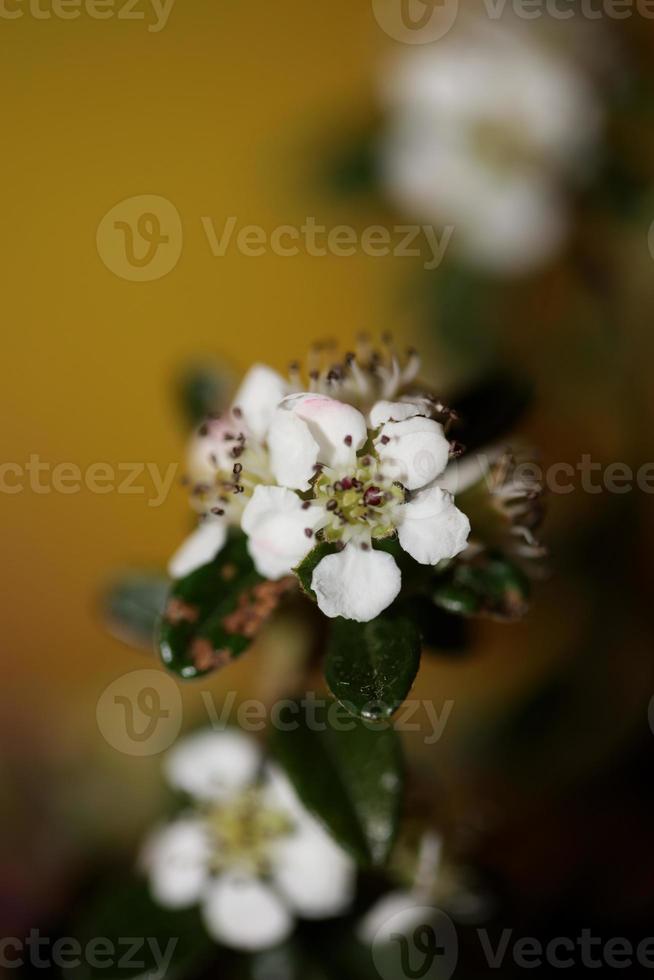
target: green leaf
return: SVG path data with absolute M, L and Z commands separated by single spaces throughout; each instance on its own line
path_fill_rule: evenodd
M 325 672 L 330 689 L 341 704 L 357 717 L 376 720 L 390 717 L 403 702 L 411 688 L 419 667 L 421 648 L 420 635 L 415 625 L 407 617 L 394 618 L 387 614 L 365 623 L 342 619 L 334 620 L 329 641 Z
M 389 723 L 373 725 L 345 714 L 339 704 L 310 699 L 285 705 L 271 741 L 271 749 L 293 783 L 302 802 L 321 821 L 336 840 L 362 865 L 384 865 L 397 834 L 403 786 L 403 769 L 400 740 Z
M 247 552 L 245 536 L 239 532 L 231 537 L 225 547 L 213 561 L 175 583 L 169 595 L 159 633 L 159 648 L 164 664 L 175 673 L 186 679 L 204 675 L 240 656 L 249 646 L 283 594 L 294 583 L 290 577 L 277 582 L 269 582 L 258 574 Z
M 227 399 L 227 393 L 229 386 L 227 379 L 217 370 L 203 366 L 189 367 L 178 381 L 178 399 L 186 422 L 192 427 L 197 425 L 210 415 L 219 413 L 223 409 Z
M 433 593 L 434 602 L 447 611 L 461 615 L 487 615 L 505 619 L 517 619 L 525 613 L 530 590 L 529 581 L 518 566 L 502 555 L 495 553 L 485 553 L 472 560 L 454 563 L 451 569 L 436 586 Z
M 311 586 L 313 572 L 321 560 L 328 555 L 335 553 L 338 549 L 337 544 L 326 542 L 321 542 L 314 547 L 294 570 L 300 582 L 303 591 L 311 598 L 315 601 L 316 597 Z
M 110 629 L 118 638 L 132 646 L 151 651 L 154 649 L 156 630 L 164 610 L 166 598 L 170 587 L 170 580 L 165 574 L 158 572 L 134 571 L 117 580 L 107 591 L 103 598 L 103 610 Z
M 93 896 L 81 920 L 72 931 L 72 936 L 81 946 L 84 953 L 78 966 L 65 968 L 65 975 L 78 980 L 127 980 L 139 976 L 158 976 L 160 980 L 183 980 L 197 975 L 198 969 L 219 951 L 202 926 L 197 908 L 168 910 L 158 905 L 152 900 L 146 883 L 134 878 L 115 880 Z

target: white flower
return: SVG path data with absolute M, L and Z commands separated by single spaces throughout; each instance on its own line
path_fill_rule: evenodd
M 598 137 L 602 114 L 592 87 L 572 59 L 548 45 L 537 31 L 512 22 L 474 18 L 462 21 L 434 46 L 408 47 L 384 78 L 383 93 L 392 113 L 381 154 L 383 180 L 391 196 L 420 220 L 454 225 L 453 242 L 469 260 L 491 270 L 518 273 L 532 269 L 550 257 L 563 241 L 568 223 L 563 179 L 582 169 Z
M 260 574 L 276 579 L 290 573 L 316 544 L 316 536 L 342 549 L 323 558 L 314 570 L 311 585 L 323 614 L 365 622 L 375 617 L 395 599 L 401 589 L 401 572 L 390 554 L 372 547 L 373 541 L 397 534 L 400 546 L 419 563 L 433 565 L 464 550 L 470 529 L 468 518 L 455 507 L 451 494 L 434 484 L 447 465 L 450 447 L 441 424 L 425 414 L 434 407 L 425 398 L 392 402 L 383 399 L 372 406 L 367 418 L 351 405 L 322 394 L 304 392 L 284 398 L 274 412 L 268 435 L 271 470 L 279 486 L 257 486 L 243 513 L 242 528 L 248 536 L 248 549 Z
M 227 525 L 239 525 L 244 503 L 244 484 L 254 485 L 258 481 L 271 482 L 265 445 L 269 424 L 275 407 L 289 391 L 288 383 L 276 372 L 263 365 L 254 365 L 245 376 L 228 411 L 222 416 L 206 420 L 192 439 L 188 454 L 187 467 L 193 486 L 194 498 L 205 513 L 205 518 L 174 554 L 169 563 L 169 573 L 174 578 L 183 577 L 212 560 L 224 546 L 227 536 Z
M 291 933 L 295 916 L 321 918 L 342 914 L 352 901 L 355 881 L 355 864 L 302 806 L 288 780 L 279 770 L 263 761 L 255 742 L 241 733 L 206 731 L 182 740 L 166 757 L 166 772 L 170 783 L 193 797 L 194 809 L 153 833 L 143 848 L 141 863 L 147 872 L 154 900 L 171 909 L 199 905 L 208 932 L 216 941 L 241 950 L 258 950 L 281 943 Z

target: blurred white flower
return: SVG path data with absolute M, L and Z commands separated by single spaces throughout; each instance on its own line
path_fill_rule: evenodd
M 355 864 L 303 807 L 287 779 L 277 768 L 264 761 L 254 740 L 238 732 L 205 731 L 180 741 L 165 759 L 165 769 L 170 785 L 191 795 L 194 806 L 173 822 L 153 832 L 143 849 L 140 862 L 148 874 L 152 895 L 159 904 L 173 909 L 199 904 L 208 933 L 219 943 L 241 950 L 258 950 L 281 943 L 292 932 L 295 916 L 318 919 L 342 914 L 352 902 L 355 883 Z
M 373 547 L 373 542 L 397 533 L 400 546 L 419 563 L 433 565 L 464 550 L 470 529 L 468 518 L 455 507 L 452 494 L 433 484 L 446 468 L 451 449 L 442 425 L 427 414 L 432 410 L 427 400 L 376 401 L 366 417 L 350 404 L 321 394 L 307 392 L 286 397 L 275 411 L 268 435 L 271 468 L 278 486 L 258 486 L 243 513 L 242 528 L 249 537 L 248 548 L 259 573 L 274 580 L 290 573 L 316 544 L 317 538 L 337 545 L 341 549 L 322 558 L 313 572 L 311 584 L 321 611 L 329 617 L 343 617 L 363 622 L 373 619 L 395 599 L 401 588 L 401 573 L 392 555 Z
M 406 48 L 383 78 L 383 97 L 391 116 L 381 150 L 382 179 L 391 197 L 419 220 L 454 225 L 453 245 L 470 261 L 491 271 L 517 274 L 532 269 L 547 260 L 563 242 L 568 226 L 565 179 L 582 170 L 596 143 L 602 119 L 601 108 L 587 76 L 563 50 L 551 47 L 535 26 L 479 17 L 463 20 L 436 44 Z

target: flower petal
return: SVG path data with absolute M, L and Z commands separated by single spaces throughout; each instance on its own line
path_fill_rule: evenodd
M 194 904 L 200 899 L 207 879 L 210 856 L 210 846 L 201 821 L 193 818 L 182 818 L 152 833 L 146 841 L 140 857 L 140 864 L 148 874 L 151 892 L 156 902 L 168 908 L 182 908 Z
M 242 733 L 231 730 L 219 731 L 205 730 L 180 740 L 164 759 L 164 771 L 170 785 L 202 800 L 221 800 L 227 798 L 254 780 L 260 763 L 260 752 L 256 742 Z
M 443 559 L 453 557 L 465 549 L 470 531 L 470 523 L 466 515 L 456 507 L 451 494 L 438 487 L 432 487 L 417 494 L 415 498 L 397 510 L 399 522 L 398 532 L 400 545 L 420 564 L 435 564 Z
M 288 393 L 288 385 L 278 373 L 265 365 L 256 364 L 248 371 L 234 397 L 232 411 L 236 410 L 240 411 L 248 431 L 259 441 L 263 441 L 269 428 L 275 408 Z
M 293 920 L 282 899 L 267 885 L 255 877 L 228 873 L 221 876 L 207 888 L 202 907 L 203 917 L 207 930 L 215 940 L 233 948 L 248 951 L 260 950 L 279 944 L 288 937 L 293 927 Z
M 207 419 L 191 438 L 187 453 L 186 466 L 189 477 L 193 483 L 212 483 L 218 470 L 232 472 L 234 460 L 230 453 L 235 444 L 232 438 L 240 431 L 238 421 L 229 413 L 216 419 Z
M 199 525 L 185 540 L 170 559 L 168 566 L 168 571 L 172 578 L 182 578 L 188 575 L 196 569 L 212 561 L 222 549 L 226 541 L 227 533 L 223 520 L 207 517 Z
M 277 483 L 283 486 L 299 490 L 308 490 L 319 455 L 319 447 L 304 421 L 286 409 L 282 408 L 275 411 L 268 435 L 268 442 L 271 469 Z
M 419 489 L 429 483 L 442 473 L 449 459 L 449 442 L 445 437 L 442 425 L 434 420 L 420 416 L 416 416 L 399 422 L 386 421 L 375 441 L 375 447 L 390 476 L 399 481 L 409 490 Z
M 355 543 L 349 543 L 343 551 L 324 557 L 313 571 L 312 588 L 316 594 L 318 606 L 325 615 L 331 618 L 339 616 L 361 622 L 366 622 L 376 617 L 395 599 L 401 589 L 401 573 L 392 556 L 383 551 L 365 550 Z
M 315 544 L 313 533 L 325 517 L 323 509 L 315 505 L 305 507 L 297 494 L 287 488 L 258 485 L 242 516 L 241 525 L 248 538 L 248 550 L 259 573 L 269 579 L 275 580 L 289 574 Z
M 273 877 L 278 888 L 289 904 L 298 914 L 306 918 L 320 918 L 338 915 L 350 905 L 354 896 L 356 872 L 354 862 L 330 837 L 315 820 L 307 814 L 307 819 L 302 821 L 295 833 L 281 840 L 275 850 Z
M 375 429 L 389 421 L 399 422 L 418 415 L 429 415 L 430 403 L 425 399 L 418 399 L 414 400 L 408 399 L 395 402 L 383 400 L 377 402 L 370 411 L 369 416 L 370 427 Z
M 289 396 L 281 403 L 280 410 L 292 412 L 296 416 L 304 421 L 319 448 L 318 462 L 330 467 L 350 467 L 354 461 L 356 452 L 364 443 L 367 437 L 367 428 L 364 416 L 355 408 L 347 403 L 322 395 L 311 393 L 301 393 Z

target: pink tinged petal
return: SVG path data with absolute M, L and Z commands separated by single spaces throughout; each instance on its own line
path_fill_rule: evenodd
M 226 526 L 222 520 L 209 517 L 202 521 L 196 529 L 188 536 L 169 561 L 168 570 L 172 578 L 183 578 L 198 568 L 212 561 L 224 546 L 227 536 Z
M 355 543 L 350 543 L 343 551 L 324 557 L 314 570 L 312 578 L 312 589 L 316 594 L 318 606 L 325 615 L 331 618 L 340 617 L 366 622 L 378 616 L 397 596 L 401 587 L 401 573 L 392 556 L 382 551 L 364 550 Z
M 277 483 L 285 487 L 300 490 L 307 490 L 310 485 L 309 481 L 315 474 L 315 466 L 318 460 L 319 446 L 305 422 L 286 409 L 276 410 L 268 435 L 268 443 L 271 469 Z
M 355 408 L 348 404 L 326 396 L 308 393 L 288 396 L 282 403 L 281 410 L 290 412 L 304 421 L 319 448 L 317 461 L 330 467 L 345 467 L 353 465 L 356 455 L 356 451 L 362 447 L 367 437 L 367 428 L 364 416 Z
M 392 420 L 398 422 L 416 416 L 429 414 L 430 403 L 423 399 L 419 399 L 415 401 L 409 400 L 396 402 L 381 400 L 374 405 L 369 414 L 370 427 L 375 429 L 387 422 Z
M 206 889 L 202 907 L 203 919 L 208 932 L 215 940 L 232 948 L 248 951 L 265 949 L 279 944 L 289 936 L 293 928 L 293 919 L 285 904 L 272 888 L 257 878 L 235 873 L 228 873 L 221 876 Z
M 259 441 L 263 441 L 268 431 L 275 409 L 288 392 L 288 385 L 278 373 L 265 365 L 256 364 L 246 374 L 233 400 L 233 408 L 240 410 L 242 418 L 248 431 Z
M 419 489 L 432 481 L 442 473 L 448 462 L 450 445 L 445 437 L 442 425 L 434 420 L 420 416 L 416 416 L 400 422 L 386 422 L 375 441 L 375 447 L 389 477 L 399 481 L 409 490 Z
M 164 772 L 169 783 L 175 788 L 183 791 L 200 800 L 223 800 L 249 785 L 256 777 L 260 763 L 260 751 L 255 740 L 237 731 L 229 730 L 222 731 L 204 730 L 197 734 L 181 739 L 164 759 Z
M 194 904 L 200 900 L 207 880 L 210 857 L 210 846 L 201 821 L 190 818 L 182 818 L 153 833 L 146 842 L 140 857 L 140 865 L 148 874 L 151 893 L 156 903 L 169 908 L 183 908 Z
M 273 876 L 276 886 L 291 907 L 302 917 L 315 919 L 339 915 L 347 909 L 353 900 L 355 887 L 355 865 L 349 856 L 335 843 L 315 820 L 310 818 L 301 825 L 296 833 L 282 840 L 275 850 Z
M 323 509 L 314 505 L 305 508 L 297 494 L 287 488 L 258 485 L 255 489 L 253 496 L 243 512 L 241 523 L 242 529 L 248 536 L 248 550 L 259 573 L 269 579 L 275 580 L 289 574 L 315 544 L 314 531 L 325 518 Z
M 421 564 L 435 564 L 444 559 L 454 557 L 465 549 L 470 531 L 470 523 L 466 515 L 456 507 L 451 495 L 437 486 L 418 493 L 415 498 L 398 509 L 398 517 L 402 519 L 398 529 L 399 541 L 402 548 Z

